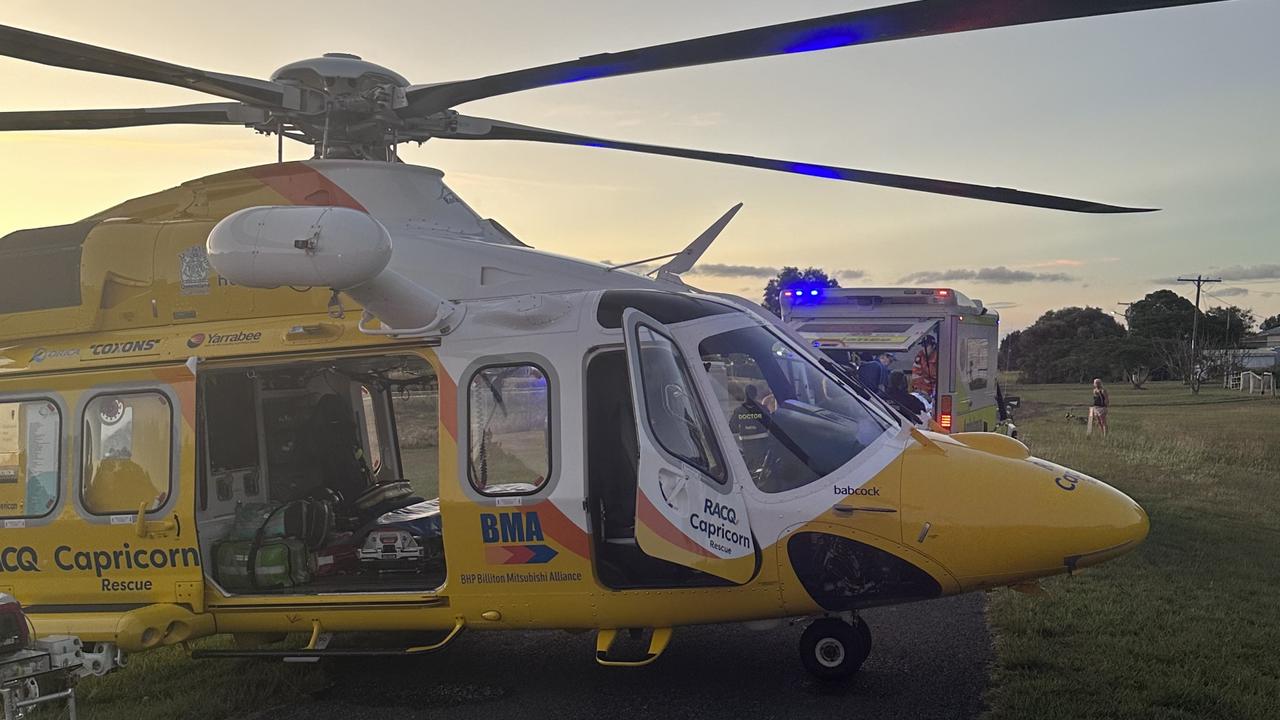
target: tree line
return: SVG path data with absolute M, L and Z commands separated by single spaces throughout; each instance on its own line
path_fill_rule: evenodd
M 1160 289 L 1129 305 L 1124 315 L 1129 325 L 1127 329 L 1110 313 L 1094 307 L 1070 307 L 1046 312 L 1031 327 L 1008 334 L 1000 346 L 1000 367 L 1021 372 L 1024 381 L 1036 383 L 1085 382 L 1096 377 L 1111 380 L 1123 379 L 1140 388 L 1149 379 L 1182 379 L 1196 393 L 1210 366 L 1230 364 L 1231 348 L 1237 348 L 1258 322 L 1250 309 L 1231 306 L 1198 311 L 1191 302 L 1169 289 Z M 1263 320 L 1260 327 L 1263 331 L 1280 326 L 1280 314 Z M 1191 342 L 1193 325 L 1197 328 L 1195 342 Z

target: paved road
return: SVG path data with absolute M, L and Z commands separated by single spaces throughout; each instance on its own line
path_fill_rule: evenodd
M 678 629 L 666 654 L 653 665 L 639 670 L 598 667 L 593 660 L 594 635 L 557 632 L 463 634 L 451 648 L 433 656 L 409 660 L 362 660 L 337 666 L 335 684 L 304 705 L 275 708 L 260 714 L 256 720 L 341 720 L 419 718 L 587 718 L 804 718 L 873 720 L 877 718 L 973 718 L 980 712 L 992 653 L 980 594 L 870 611 L 864 614 L 875 636 L 873 653 L 853 682 L 836 690 L 816 685 L 799 664 L 797 645 L 802 626 L 785 626 L 767 631 L 752 631 L 736 624 Z

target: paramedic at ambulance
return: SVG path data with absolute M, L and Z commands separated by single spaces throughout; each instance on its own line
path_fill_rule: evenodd
M 862 383 L 879 394 L 883 395 L 887 389 L 889 378 L 889 366 L 893 360 L 893 355 L 885 351 L 872 358 L 870 354 L 864 355 L 864 361 L 858 366 L 858 376 Z

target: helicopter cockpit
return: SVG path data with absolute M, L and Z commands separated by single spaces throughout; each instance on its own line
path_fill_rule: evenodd
M 718 399 L 758 489 L 768 493 L 783 492 L 809 484 L 839 468 L 877 439 L 890 425 L 871 411 L 847 388 L 821 371 L 812 359 L 795 351 L 762 325 L 752 325 L 707 336 L 698 343 L 699 354 L 710 375 Z M 748 417 L 753 423 L 741 422 Z
M 438 495 L 436 419 L 439 393 L 433 369 L 419 357 L 390 356 L 212 369 L 200 375 L 202 402 L 198 525 L 203 551 L 216 562 L 210 574 L 230 593 L 286 593 L 335 591 L 364 588 L 433 589 L 444 581 L 444 555 Z
M 664 475 L 681 479 L 671 492 L 701 494 L 715 502 L 745 503 L 734 513 L 751 515 L 751 527 L 737 527 L 770 538 L 776 530 L 755 527 L 757 516 L 766 524 L 771 513 L 747 513 L 751 506 L 830 508 L 833 488 L 879 461 L 872 459 L 899 427 L 897 420 L 789 338 L 756 315 L 711 298 L 647 291 L 616 290 L 603 293 L 596 318 L 605 330 L 623 329 L 625 346 L 599 346 L 588 359 L 586 374 L 589 507 L 596 530 L 596 560 L 602 581 L 614 588 L 720 583 L 725 579 L 652 557 L 636 548 L 638 519 L 637 484 Z

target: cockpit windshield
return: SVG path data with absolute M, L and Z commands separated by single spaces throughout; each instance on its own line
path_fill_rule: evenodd
M 753 325 L 708 336 L 698 344 L 703 365 L 711 377 L 720 404 L 756 485 L 767 493 L 785 492 L 812 483 L 848 462 L 889 429 L 888 422 L 870 410 L 844 386 L 821 371 L 814 360 L 797 351 L 763 326 Z

